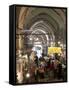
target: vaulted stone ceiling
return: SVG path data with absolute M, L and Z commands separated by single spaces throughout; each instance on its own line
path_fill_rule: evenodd
M 17 7 L 16 10 L 16 17 L 17 15 L 16 20 L 17 24 L 16 22 L 16 27 L 21 30 L 20 33 L 22 31 L 23 33 L 23 30 L 32 30 L 32 32 L 35 30 L 41 29 L 45 32 L 46 32 L 47 35 L 48 33 L 49 39 L 53 38 L 51 39 L 56 41 L 55 42 L 59 41 L 63 43 L 66 43 L 66 9 L 65 8 L 61 9 L 63 8 L 50 8 L 46 7 L 48 8 L 45 8 L 41 7 L 43 8 L 39 7 L 40 8 L 34 7 Z M 39 34 L 41 34 L 40 32 Z

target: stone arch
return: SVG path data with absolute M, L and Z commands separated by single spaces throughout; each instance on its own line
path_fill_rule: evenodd
M 18 27 L 17 25 L 18 29 L 18 32 L 20 29 L 23 33 L 23 30 L 27 30 L 30 29 L 33 24 L 38 21 L 42 20 L 52 29 L 55 36 L 56 42 L 60 39 L 62 40 L 63 36 L 63 34 L 65 31 L 65 22 L 66 18 L 65 17 L 65 12 L 63 8 L 63 10 L 61 9 L 47 8 L 42 8 L 38 7 L 40 8 L 32 7 L 22 7 L 21 6 L 19 15 L 18 20 Z

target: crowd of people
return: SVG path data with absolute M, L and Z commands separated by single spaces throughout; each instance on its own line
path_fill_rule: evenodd
M 56 52 L 55 54 L 46 56 L 42 53 L 41 57 L 39 58 L 38 59 L 37 53 L 33 51 L 33 53 L 32 51 L 29 57 L 29 61 L 28 64 L 25 65 L 25 70 L 23 69 L 24 74 L 23 75 L 24 78 L 23 81 L 25 83 L 40 82 L 45 82 L 60 81 L 65 81 L 66 79 L 66 58 L 64 56 L 60 55 L 59 56 Z

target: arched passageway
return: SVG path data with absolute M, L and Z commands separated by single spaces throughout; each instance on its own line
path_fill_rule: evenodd
M 38 73 L 42 72 L 38 69 L 42 68 L 40 67 L 40 63 L 41 65 L 45 65 L 45 63 L 47 67 L 47 63 L 50 63 L 48 59 L 50 59 L 50 57 L 54 59 L 57 55 L 56 54 L 52 52 L 51 55 L 49 54 L 48 49 L 50 47 L 55 47 L 59 48 L 61 52 L 57 53 L 58 55 L 62 57 L 63 54 L 65 57 L 66 49 L 66 31 L 67 33 L 66 28 L 66 9 L 64 8 L 44 8 L 38 7 L 40 8 L 34 7 L 22 7 L 18 6 L 20 7 L 16 7 L 16 49 L 17 65 L 17 73 L 20 67 L 21 72 L 25 74 L 23 75 L 26 75 L 26 70 L 24 70 L 25 67 L 30 74 L 29 69 L 31 67 L 34 65 L 31 66 L 30 63 L 35 62 L 37 69 L 37 70 L 35 70 L 36 74 L 38 70 L 40 72 Z M 52 73 L 51 77 L 47 70 L 47 75 L 46 75 L 46 71 L 44 71 L 44 76 L 43 75 L 42 73 L 42 77 L 46 77 L 44 79 L 39 79 L 40 78 L 41 78 L 41 74 L 39 77 L 37 75 L 34 77 L 32 77 L 32 81 L 29 80 L 28 83 L 37 82 L 35 81 L 40 82 L 47 82 L 47 79 L 49 83 L 50 82 L 52 78 L 53 82 L 54 80 L 59 81 L 57 80 L 62 81 L 63 81 L 63 78 L 60 79 L 62 80 L 56 79 L 55 80 L 54 72 L 57 73 L 54 71 L 52 69 L 51 75 Z M 21 83 L 27 83 L 27 81 L 23 79 L 27 79 L 26 78 L 25 76 L 22 76 L 22 80 Z M 49 68 L 44 66 L 45 70 Z M 30 76 L 28 73 L 27 78 L 31 77 Z M 40 59 L 43 58 L 44 58 L 44 61 Z M 37 78 L 38 77 L 38 78 L 38 80 L 33 80 Z M 31 70 L 32 74 L 34 73 Z M 67 62 L 65 61 L 64 61 L 65 63 Z M 24 72 L 22 71 L 23 69 L 24 71 Z M 63 72 L 64 73 L 67 71 Z M 64 64 L 63 62 L 62 64 Z M 37 59 L 39 60 L 36 60 Z M 46 78 L 47 77 L 49 78 Z

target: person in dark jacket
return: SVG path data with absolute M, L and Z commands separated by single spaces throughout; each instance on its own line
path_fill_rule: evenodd
M 57 67 L 57 77 L 58 79 L 62 79 L 62 64 L 60 62 Z

